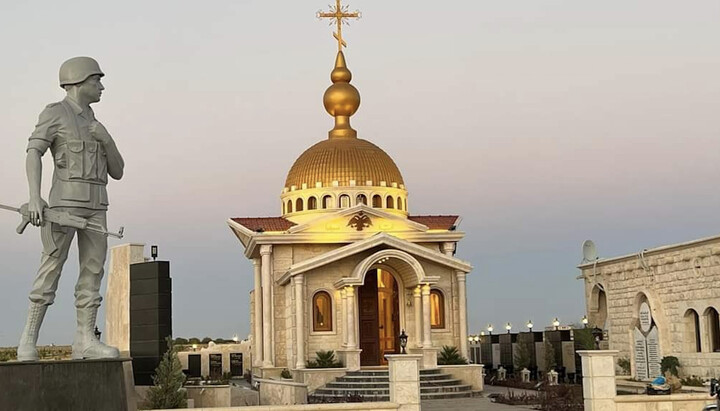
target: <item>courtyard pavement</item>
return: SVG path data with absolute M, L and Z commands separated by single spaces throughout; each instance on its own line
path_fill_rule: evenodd
M 509 389 L 517 394 L 525 393 L 525 390 L 511 389 L 504 387 L 484 386 L 483 397 L 465 398 L 451 399 L 429 400 L 422 401 L 421 406 L 422 411 L 491 411 L 514 410 L 525 410 L 534 409 L 530 406 L 515 406 L 493 403 L 487 396 L 494 393 L 507 393 Z

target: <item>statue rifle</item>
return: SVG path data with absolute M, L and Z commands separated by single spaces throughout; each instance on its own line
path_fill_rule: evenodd
M 117 233 L 107 231 L 100 225 L 89 221 L 88 219 L 72 215 L 68 212 L 58 211 L 45 207 L 43 213 L 43 221 L 57 224 L 61 226 L 90 231 L 121 239 L 123 238 L 124 229 L 122 226 Z M 27 226 L 30 222 L 30 217 L 28 209 L 27 203 L 18 208 L 0 204 L 0 209 L 3 209 L 19 213 L 22 217 L 21 223 L 16 230 L 18 234 L 22 234 Z

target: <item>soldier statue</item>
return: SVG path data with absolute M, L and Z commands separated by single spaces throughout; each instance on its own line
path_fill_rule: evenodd
M 29 139 L 27 150 L 26 169 L 29 188 L 29 223 L 40 227 L 43 247 L 40 266 L 29 295 L 30 305 L 26 324 L 18 345 L 17 358 L 21 361 L 38 360 L 36 345 L 39 331 L 48 306 L 53 304 L 61 272 L 72 241 L 76 234 L 79 254 L 79 275 L 75 290 L 75 303 L 77 315 L 77 325 L 72 350 L 72 359 L 118 358 L 119 351 L 100 342 L 95 335 L 96 317 L 102 298 L 99 293 L 107 251 L 107 235 L 94 230 L 65 226 L 47 221 L 48 208 L 87 220 L 88 225 L 106 228 L 106 212 L 109 204 L 106 188 L 109 176 L 116 180 L 123 178 L 124 161 L 108 131 L 95 117 L 90 105 L 99 102 L 104 88 L 100 80 L 104 75 L 95 59 L 87 57 L 75 57 L 63 63 L 59 71 L 60 86 L 68 93 L 62 101 L 48 105 L 40 114 L 38 123 Z M 48 203 L 41 198 L 42 157 L 49 147 L 55 165 Z

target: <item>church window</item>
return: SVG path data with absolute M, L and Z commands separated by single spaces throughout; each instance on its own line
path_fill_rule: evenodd
M 685 313 L 683 321 L 684 321 L 684 334 L 685 352 L 701 352 L 701 345 L 699 317 L 698 313 L 695 310 L 691 309 Z
M 356 204 L 363 204 L 367 205 L 367 198 L 365 195 L 361 194 L 359 194 L 356 199 Z
M 283 211 L 281 212 L 284 214 L 286 214 L 286 206 L 284 202 L 283 201 L 282 208 Z
M 386 200 L 386 207 L 390 209 L 394 208 L 394 198 L 390 196 L 388 196 Z
M 293 208 L 292 201 L 290 200 L 288 200 L 287 205 L 287 213 L 291 213 L 293 212 Z
M 296 201 L 296 211 L 303 211 L 304 207 L 303 206 L 303 200 L 302 198 L 298 198 Z
M 332 331 L 332 321 L 331 298 L 327 292 L 323 291 L 318 291 L 313 298 L 313 331 Z
M 401 197 L 398 197 L 397 200 L 397 208 L 398 210 L 402 210 L 403 208 L 403 202 Z
M 313 196 L 308 199 L 308 210 L 313 210 L 317 209 L 317 198 Z
M 708 348 L 710 352 L 720 352 L 720 317 L 717 310 L 713 307 L 709 307 L 705 312 L 706 328 L 708 332 L 708 340 L 710 344 Z
M 340 208 L 349 208 L 350 206 L 350 197 L 347 195 L 344 194 L 339 197 L 339 204 Z
M 445 329 L 445 304 L 444 297 L 443 293 L 439 290 L 433 288 L 430 295 L 431 319 L 431 329 Z
M 382 208 L 382 199 L 380 195 L 374 195 L 372 198 L 372 207 L 377 208 Z
M 332 196 L 328 195 L 325 195 L 322 200 L 322 208 L 324 209 L 328 209 L 333 208 L 332 205 Z

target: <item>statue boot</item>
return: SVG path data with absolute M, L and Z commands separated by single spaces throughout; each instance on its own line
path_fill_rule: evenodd
M 98 307 L 92 307 L 88 308 L 77 308 L 77 327 L 74 341 L 72 347 L 72 359 L 88 359 L 119 358 L 119 349 L 104 344 L 97 339 L 94 332 L 95 329 Z
M 38 352 L 36 346 L 40 328 L 44 318 L 48 306 L 31 302 L 25 327 L 19 342 L 17 350 L 17 359 L 20 361 L 37 361 L 39 358 Z

